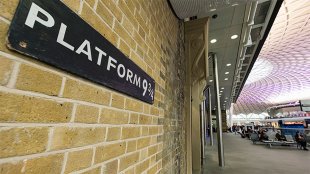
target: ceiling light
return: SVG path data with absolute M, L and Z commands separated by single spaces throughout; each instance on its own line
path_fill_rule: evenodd
M 209 82 L 213 82 L 213 80 L 209 80 Z
M 229 74 L 229 72 L 225 72 L 225 74 Z
M 240 4 L 237 3 L 233 3 L 235 4 L 232 4 L 232 6 L 236 6 Z
M 231 39 L 235 39 L 238 38 L 238 35 L 233 35 L 232 34 Z
M 223 89 L 224 89 L 224 87 L 220 88 Z
M 217 10 L 214 8 L 209 10 L 212 11 L 210 12 L 215 11 Z
M 212 43 L 216 43 L 218 41 L 215 39 L 213 39 L 209 42 Z
M 224 92 L 222 91 L 221 91 L 219 92 Z
M 228 80 L 228 78 L 223 79 L 226 80 Z
M 227 66 L 231 66 L 231 64 L 229 63 L 227 64 L 225 65 Z

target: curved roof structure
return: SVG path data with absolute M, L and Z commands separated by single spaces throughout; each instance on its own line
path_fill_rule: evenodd
M 285 0 L 275 20 L 268 37 L 252 70 L 248 78 L 236 103 L 233 105 L 234 115 L 242 113 L 244 114 L 255 113 L 262 113 L 269 107 L 278 104 L 290 102 L 298 100 L 310 99 L 310 1 L 300 0 Z

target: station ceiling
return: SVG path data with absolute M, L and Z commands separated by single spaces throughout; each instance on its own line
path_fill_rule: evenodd
M 282 5 L 272 27 L 265 43 L 243 88 L 237 101 L 233 106 L 233 113 L 236 114 L 261 113 L 266 111 L 267 107 L 290 102 L 307 99 L 310 99 L 310 1 L 306 0 L 285 0 Z

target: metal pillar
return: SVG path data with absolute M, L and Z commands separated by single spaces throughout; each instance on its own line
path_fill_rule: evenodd
M 217 58 L 215 53 L 212 53 L 213 70 L 214 82 L 214 83 L 215 103 L 217 107 L 216 112 L 217 133 L 218 148 L 218 152 L 219 166 L 223 167 L 225 166 L 224 161 L 223 140 L 222 142 L 222 120 L 220 103 L 219 90 L 218 75 Z
M 202 158 L 205 158 L 205 151 L 204 147 L 205 143 L 205 137 L 204 122 L 204 109 L 203 105 L 204 103 L 203 101 L 200 105 L 200 110 L 201 120 L 200 118 L 201 122 L 201 142 L 202 154 Z
M 204 118 L 203 116 L 204 122 L 204 148 L 207 144 L 207 140 L 206 142 L 207 136 L 207 120 L 206 105 L 206 98 L 203 102 L 203 108 Z
M 209 109 L 209 118 L 208 116 L 209 121 L 210 139 L 210 144 L 212 147 L 214 143 L 213 139 L 213 135 L 212 120 L 212 106 L 211 91 L 211 87 L 208 88 L 208 93 Z

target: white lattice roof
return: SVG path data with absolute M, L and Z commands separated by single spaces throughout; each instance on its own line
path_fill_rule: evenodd
M 310 0 L 285 0 L 277 16 L 266 41 L 241 93 L 236 104 L 233 105 L 234 114 L 263 113 L 267 107 L 282 103 L 305 99 L 310 99 L 310 16 Z

